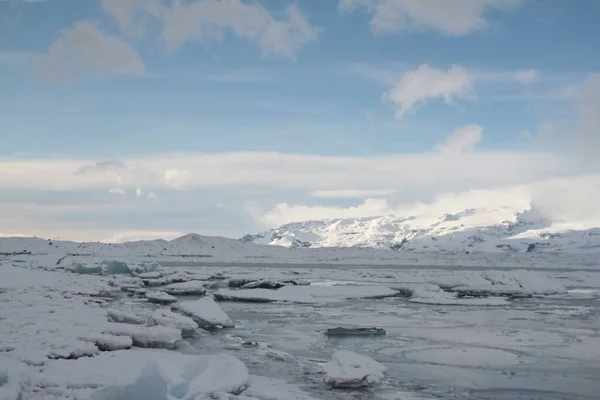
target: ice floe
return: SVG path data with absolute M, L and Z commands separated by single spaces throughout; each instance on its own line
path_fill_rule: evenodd
M 200 281 L 193 280 L 184 282 L 170 284 L 164 288 L 164 291 L 169 294 L 175 296 L 198 296 L 206 294 L 206 289 L 204 286 L 204 282 Z
M 165 305 L 166 304 L 171 304 L 177 302 L 177 298 L 164 292 L 158 291 L 150 291 L 145 293 L 145 296 L 148 301 L 152 303 Z
M 146 348 L 157 348 L 174 349 L 178 341 L 182 339 L 181 330 L 169 327 L 159 325 L 151 326 L 134 325 L 130 324 L 114 323 L 109 323 L 102 329 L 102 333 L 118 336 L 127 336 L 131 337 L 134 346 Z
M 146 326 L 160 325 L 181 330 L 183 337 L 193 336 L 198 330 L 198 324 L 190 318 L 167 310 L 157 310 L 147 319 Z
M 285 286 L 276 290 L 260 289 L 222 290 L 215 293 L 215 299 L 223 301 L 271 302 L 281 301 L 282 302 L 305 303 L 328 303 L 339 302 L 351 299 L 372 299 L 390 297 L 396 296 L 398 292 L 385 286 L 376 285 L 342 286 L 318 286 L 314 285 L 308 286 Z
M 187 301 L 179 303 L 177 305 L 178 310 L 192 318 L 198 323 L 200 327 L 210 329 L 218 327 L 227 328 L 235 326 L 233 322 L 212 298 L 208 297 L 205 297 L 195 301 Z
M 90 400 L 142 399 L 147 400 L 158 399 L 163 400 L 168 398 L 177 399 L 210 399 L 213 393 L 220 392 L 238 394 L 247 388 L 249 379 L 247 367 L 235 357 L 228 355 L 187 355 L 165 350 L 146 350 L 140 349 L 105 353 L 89 359 L 82 359 L 75 363 L 57 360 L 49 362 L 41 371 L 32 378 L 33 383 L 41 387 L 51 388 L 55 391 L 62 390 L 64 395 L 76 395 L 82 391 L 87 393 L 93 389 Z M 134 397 L 124 397 L 131 394 Z
M 323 365 L 324 375 L 324 382 L 334 388 L 367 387 L 379 385 L 384 378 L 384 374 L 388 368 L 369 357 L 345 350 L 341 350 L 334 353 L 331 360 Z

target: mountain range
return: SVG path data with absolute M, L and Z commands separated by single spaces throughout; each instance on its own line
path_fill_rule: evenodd
M 399 252 L 511 252 L 600 252 L 600 229 L 587 224 L 575 223 L 548 218 L 533 209 L 519 211 L 507 207 L 491 209 L 466 209 L 460 212 L 435 216 L 426 215 L 416 216 L 387 216 L 322 220 L 288 223 L 277 228 L 251 235 L 247 235 L 240 239 L 242 242 L 280 246 L 290 248 L 309 248 L 342 247 L 383 249 Z

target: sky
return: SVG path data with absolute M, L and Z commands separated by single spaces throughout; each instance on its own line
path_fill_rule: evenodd
M 468 208 L 523 204 L 560 219 L 600 220 L 600 0 L 263 0 L 0 0 L 0 236 L 22 235 L 73 240 L 114 241 L 176 237 L 189 232 L 236 237 L 300 220 L 362 217 L 391 214 L 456 212 Z

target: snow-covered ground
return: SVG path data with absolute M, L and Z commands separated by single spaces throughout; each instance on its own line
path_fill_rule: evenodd
M 0 239 L 0 326 L 0 400 L 36 399 L 170 399 L 288 400 L 331 399 L 418 399 L 445 398 L 462 399 L 595 398 L 600 391 L 600 272 L 592 263 L 584 268 L 575 264 L 563 269 L 559 258 L 549 258 L 544 270 L 532 271 L 527 264 L 480 264 L 480 268 L 371 266 L 318 265 L 302 259 L 303 265 L 290 263 L 291 257 L 280 257 L 288 262 L 273 266 L 275 255 L 265 264 L 247 261 L 238 265 L 213 261 L 201 264 L 197 253 L 192 264 L 185 265 L 186 256 L 173 257 L 157 254 L 157 241 L 121 245 L 58 243 L 35 239 Z M 175 244 L 162 243 L 163 248 L 190 251 L 204 241 L 200 248 L 220 256 L 231 250 L 238 258 L 244 252 L 302 252 L 310 249 L 282 249 L 219 239 L 190 236 Z M 328 328 L 347 328 L 343 337 L 324 335 Z M 355 249 L 335 249 L 343 260 L 351 259 Z M 381 328 L 361 330 L 353 337 L 353 328 Z M 442 257 L 436 265 L 449 261 Z
M 137 262 L 167 264 L 171 263 L 203 265 L 208 263 L 281 264 L 307 264 L 371 266 L 375 265 L 472 267 L 541 268 L 563 269 L 568 268 L 595 268 L 600 266 L 600 258 L 595 251 L 600 248 L 575 246 L 579 241 L 569 241 L 573 246 L 564 249 L 560 248 L 531 251 L 513 251 L 504 246 L 479 251 L 465 243 L 455 242 L 460 245 L 431 249 L 393 251 L 377 248 L 357 247 L 288 248 L 279 246 L 256 244 L 234 239 L 190 234 L 170 241 L 160 240 L 129 242 L 113 244 L 96 242 L 86 243 L 19 237 L 0 238 L 0 258 L 7 257 L 14 261 L 20 261 L 27 265 L 36 264 L 44 268 L 61 268 L 82 272 L 118 272 L 120 268 L 141 268 L 130 263 Z M 158 285 L 164 284 L 151 273 L 144 278 Z M 129 261 L 129 267 L 121 265 L 119 261 Z M 586 240 L 598 237 L 589 233 Z M 443 236 L 433 237 L 440 241 L 445 240 Z

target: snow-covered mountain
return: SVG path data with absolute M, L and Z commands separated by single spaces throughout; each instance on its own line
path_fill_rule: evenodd
M 388 216 L 324 220 L 289 223 L 278 228 L 241 238 L 241 242 L 273 245 L 291 248 L 352 247 L 382 249 L 404 252 L 540 252 L 600 252 L 600 229 L 590 224 L 579 224 L 546 218 L 532 209 L 519 211 L 507 207 L 492 209 L 467 209 L 461 212 L 431 217 L 427 215 L 401 217 L 397 216 Z

